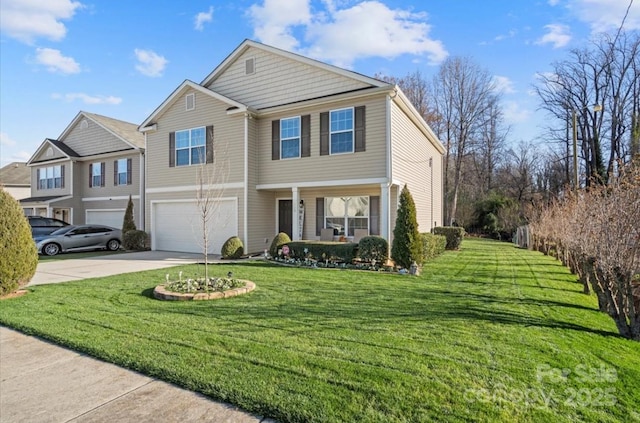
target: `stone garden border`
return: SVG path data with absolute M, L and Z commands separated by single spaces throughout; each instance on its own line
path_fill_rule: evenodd
M 224 291 L 218 291 L 206 293 L 205 292 L 197 293 L 179 293 L 166 290 L 163 284 L 155 287 L 153 295 L 156 299 L 171 301 L 188 301 L 192 300 L 196 301 L 203 300 L 213 300 L 232 297 L 248 293 L 254 290 L 256 286 L 253 282 L 246 280 L 240 280 L 245 283 L 244 287 L 235 288 Z

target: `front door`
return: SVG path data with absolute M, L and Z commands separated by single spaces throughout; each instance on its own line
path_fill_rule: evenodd
M 293 206 L 292 200 L 278 200 L 278 231 L 283 232 L 288 234 L 291 239 L 292 236 L 292 227 L 293 223 L 292 204 Z

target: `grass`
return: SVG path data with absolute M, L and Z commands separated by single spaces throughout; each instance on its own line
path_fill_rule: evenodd
M 517 249 L 505 243 L 467 239 L 459 252 L 447 252 L 424 267 L 420 277 L 365 272 L 284 268 L 262 262 L 216 265 L 211 272 L 256 281 L 257 289 L 250 294 L 225 300 L 202 302 L 161 302 L 150 297 L 154 286 L 164 281 L 167 269 L 53 285 L 34 286 L 28 296 L 2 301 L 0 323 L 233 404 L 244 409 L 282 421 L 305 422 L 528 421 L 578 422 L 640 421 L 640 343 L 618 337 L 613 320 L 598 311 L 596 297 L 581 294 L 581 285 L 557 262 L 538 253 Z M 194 274 L 202 269 L 193 264 L 171 270 Z

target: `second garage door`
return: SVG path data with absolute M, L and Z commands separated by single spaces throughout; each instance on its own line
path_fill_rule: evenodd
M 123 224 L 125 209 L 121 209 L 115 210 L 86 210 L 86 224 L 98 224 L 110 226 L 121 229 Z
M 199 253 L 203 252 L 203 241 L 202 218 L 195 201 L 181 201 L 177 202 L 152 202 L 152 237 L 153 249 L 158 250 Z M 230 237 L 238 235 L 237 222 L 237 203 L 236 199 L 215 200 L 215 204 L 212 208 L 214 213 L 209 222 L 209 254 L 219 254 L 223 243 Z

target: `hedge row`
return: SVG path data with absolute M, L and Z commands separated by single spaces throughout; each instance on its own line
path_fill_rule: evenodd
M 433 233 L 437 235 L 444 235 L 446 238 L 446 250 L 455 250 L 459 249 L 465 234 L 465 230 L 461 227 L 456 227 L 449 226 L 445 227 L 437 227 L 433 229 Z
M 423 245 L 423 263 L 438 256 L 444 252 L 446 248 L 447 242 L 447 238 L 443 235 L 437 235 L 429 233 L 421 233 L 421 238 Z

